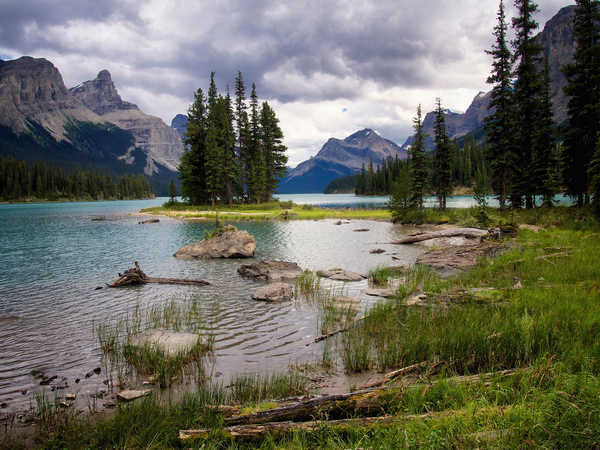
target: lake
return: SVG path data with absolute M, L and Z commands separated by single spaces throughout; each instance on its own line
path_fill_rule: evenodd
M 69 203 L 0 204 L 0 402 L 8 404 L 4 412 L 29 407 L 33 392 L 43 389 L 31 373 L 33 369 L 64 378 L 70 387 L 63 392 L 77 392 L 81 398 L 104 387 L 105 373 L 85 378 L 84 374 L 101 365 L 101 353 L 93 331 L 95 324 L 108 323 L 138 307 L 145 308 L 170 301 L 184 302 L 197 301 L 203 315 L 205 333 L 215 336 L 215 356 L 208 371 L 224 380 L 235 373 L 252 373 L 286 369 L 290 363 L 310 361 L 321 356 L 320 344 L 309 345 L 319 333 L 316 307 L 299 301 L 276 304 L 259 303 L 249 297 L 261 284 L 240 278 L 236 269 L 249 260 L 178 260 L 171 255 L 182 246 L 202 239 L 205 230 L 214 228 L 212 223 L 161 219 L 161 223 L 138 225 L 139 218 L 131 215 L 144 208 L 161 204 L 168 199 L 160 198 L 155 200 Z M 420 250 L 416 248 L 399 248 L 388 243 L 406 232 L 390 223 L 357 220 L 345 225 L 336 225 L 334 220 L 319 221 L 241 222 L 234 225 L 251 233 L 257 240 L 256 258 L 295 261 L 303 268 L 315 270 L 339 267 L 363 273 L 379 265 L 413 264 Z M 205 279 L 212 284 L 206 287 L 155 285 L 117 289 L 95 289 L 115 279 L 118 273 L 138 262 L 149 276 Z M 280 198 L 305 203 L 352 206 L 375 198 L 352 198 L 342 195 L 291 195 Z M 381 299 L 364 296 L 361 292 L 367 285 L 366 281 L 337 286 L 347 294 L 361 298 L 363 310 Z M 368 252 L 375 248 L 385 249 L 387 253 L 376 255 Z M 368 232 L 353 232 L 359 228 L 369 228 Z M 104 221 L 92 221 L 103 216 Z

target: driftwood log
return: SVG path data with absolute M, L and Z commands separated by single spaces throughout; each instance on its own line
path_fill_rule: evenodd
M 443 230 L 416 234 L 397 241 L 391 242 L 394 244 L 410 244 L 424 241 L 438 238 L 459 237 L 464 237 L 474 239 L 484 237 L 490 233 L 486 230 L 482 230 L 474 228 L 455 228 L 453 229 Z
M 226 427 L 219 431 L 223 436 L 235 439 L 258 439 L 267 434 L 274 435 L 279 435 L 294 431 L 302 431 L 311 432 L 326 424 L 330 428 L 351 428 L 390 424 L 401 420 L 424 419 L 431 417 L 433 413 L 423 414 L 424 415 L 396 416 L 390 415 L 375 417 L 343 419 L 324 421 L 314 421 L 298 422 L 288 421 L 259 424 L 236 425 Z M 211 431 L 210 429 L 198 429 L 194 430 L 180 430 L 179 435 L 179 439 L 183 441 L 208 437 Z
M 153 219 L 141 220 L 143 221 L 138 221 L 138 224 L 144 224 L 155 223 L 159 223 L 160 221 L 160 220 L 156 218 L 151 218 Z
M 321 397 L 247 415 L 225 418 L 225 428 L 216 430 L 207 428 L 190 430 L 180 430 L 179 437 L 182 441 L 193 439 L 205 438 L 215 431 L 233 439 L 258 439 L 267 434 L 278 435 L 294 431 L 302 431 L 311 432 L 323 425 L 341 429 L 390 424 L 398 421 L 420 419 L 451 414 L 456 411 L 446 411 L 434 412 L 421 415 L 392 415 L 386 414 L 395 401 L 395 397 L 407 393 L 407 388 L 422 386 L 424 384 L 412 384 L 414 385 L 382 389 L 367 389 L 351 393 Z M 448 378 L 455 383 L 490 382 L 486 380 L 497 377 L 505 377 L 520 372 L 525 369 L 513 369 L 496 372 Z M 427 367 L 429 363 L 423 362 L 389 373 L 385 378 L 390 379 L 410 373 L 421 368 Z M 314 420 L 321 416 L 334 419 L 332 420 Z M 429 370 L 439 367 L 439 363 L 434 363 Z
M 160 278 L 148 277 L 141 269 L 137 261 L 135 263 L 135 267 L 126 270 L 122 273 L 117 274 L 119 278 L 107 286 L 113 288 L 115 288 L 132 285 L 138 285 L 150 283 L 165 284 L 194 285 L 201 286 L 210 285 L 209 282 L 202 280 L 182 279 L 172 278 Z

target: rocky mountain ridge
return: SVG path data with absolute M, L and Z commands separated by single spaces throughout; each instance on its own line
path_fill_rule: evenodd
M 156 162 L 176 172 L 184 149 L 181 138 L 176 130 L 166 125 L 160 118 L 143 113 L 135 104 L 122 100 L 115 87 L 110 74 L 107 70 L 101 70 L 94 80 L 86 81 L 80 85 L 70 89 L 70 93 L 78 100 L 97 114 L 104 120 L 132 133 L 135 139 L 135 146 L 148 155 L 146 166 L 144 170 L 147 175 L 151 175 L 157 171 Z M 131 162 L 133 148 L 120 157 L 127 162 Z
M 383 159 L 390 157 L 406 158 L 407 154 L 397 145 L 391 141 L 382 137 L 372 129 L 366 128 L 356 132 L 342 140 L 334 138 L 330 138 L 315 156 L 310 159 L 299 164 L 296 168 L 292 169 L 282 181 L 279 188 L 279 193 L 316 192 L 322 192 L 329 182 L 335 178 L 352 174 L 358 172 L 364 163 L 366 167 L 372 160 L 374 165 L 379 165 Z

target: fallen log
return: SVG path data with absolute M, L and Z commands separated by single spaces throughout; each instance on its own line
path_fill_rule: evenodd
M 438 238 L 459 237 L 464 237 L 474 239 L 484 237 L 490 233 L 486 230 L 482 230 L 474 228 L 455 228 L 451 229 L 429 232 L 410 236 L 400 240 L 392 242 L 392 244 L 410 244 L 424 241 Z
M 138 224 L 144 224 L 155 223 L 159 223 L 160 221 L 160 220 L 156 218 L 152 218 L 152 219 L 143 220 L 138 222 Z
M 368 389 L 351 393 L 331 395 L 320 397 L 250 414 L 231 417 L 224 420 L 226 426 L 249 424 L 258 424 L 270 422 L 278 422 L 291 420 L 298 421 L 306 421 L 323 414 L 333 418 L 351 415 L 371 416 L 384 413 L 387 406 L 394 393 L 402 393 L 402 388 L 386 390 L 385 400 L 382 395 L 374 389 Z
M 311 432 L 317 429 L 323 425 L 333 428 L 344 428 L 353 429 L 357 427 L 365 427 L 389 424 L 404 420 L 425 419 L 431 417 L 434 413 L 429 413 L 420 415 L 394 416 L 390 415 L 374 417 L 345 419 L 322 421 L 295 422 L 291 421 L 270 422 L 262 424 L 251 424 L 230 426 L 217 430 L 221 435 L 228 438 L 249 439 L 255 439 L 263 437 L 265 434 L 278 435 L 284 434 L 293 431 L 302 431 Z M 209 437 L 211 429 L 198 429 L 194 430 L 180 430 L 178 438 L 182 441 Z
M 137 261 L 135 263 L 135 267 L 126 270 L 122 273 L 118 274 L 119 278 L 106 286 L 112 288 L 116 288 L 131 285 L 138 285 L 150 283 L 165 284 L 196 285 L 201 286 L 210 285 L 209 282 L 202 280 L 182 279 L 170 278 L 162 278 L 148 277 L 141 269 Z

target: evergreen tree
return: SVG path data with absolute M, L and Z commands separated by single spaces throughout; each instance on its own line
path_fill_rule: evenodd
M 248 156 L 249 156 L 248 167 L 248 182 L 249 200 L 259 203 L 263 197 L 265 190 L 265 165 L 264 156 L 261 148 L 260 135 L 260 122 L 258 106 L 258 98 L 256 92 L 256 87 L 253 82 L 252 87 L 250 103 L 250 120 L 248 145 L 249 149 Z
M 550 77 L 548 61 L 546 60 L 543 75 L 543 81 L 540 93 L 540 107 L 538 111 L 538 115 L 537 124 L 534 137 L 532 182 L 536 188 L 533 193 L 537 195 L 542 195 L 544 206 L 552 206 L 552 200 L 557 191 L 558 185 L 558 181 L 555 176 L 555 171 L 557 163 L 554 157 L 554 148 L 555 144 L 551 94 L 550 91 Z
M 240 186 L 244 196 L 247 192 L 247 187 L 249 158 L 249 125 L 245 93 L 245 88 L 242 74 L 239 70 L 235 80 L 235 105 L 236 139 L 239 159 L 240 175 Z
M 485 120 L 485 125 L 489 147 L 490 170 L 492 179 L 491 184 L 498 199 L 500 208 L 505 208 L 509 189 L 509 180 L 516 157 L 514 153 L 513 144 L 511 137 L 513 111 L 512 106 L 512 84 L 511 77 L 512 71 L 511 54 L 507 41 L 507 27 L 503 0 L 501 0 L 498 13 L 498 23 L 494 29 L 495 43 L 491 50 L 487 51 L 493 58 L 491 73 L 486 82 L 493 85 L 489 110 L 494 110 Z
M 222 185 L 220 166 L 220 161 L 222 157 L 222 149 L 219 145 L 219 131 L 214 124 L 210 124 L 207 133 L 205 158 L 206 178 L 206 191 L 212 207 L 214 208 L 216 204 L 218 193 L 221 191 Z
M 411 175 L 408 166 L 404 165 L 401 169 L 395 182 L 394 182 L 389 204 L 388 206 L 392 214 L 392 220 L 396 222 L 404 220 L 411 206 Z
M 595 152 L 590 163 L 588 171 L 588 176 L 590 180 L 590 187 L 591 195 L 593 198 L 592 203 L 595 214 L 600 218 L 600 133 L 598 136 Z
M 260 119 L 260 140 L 265 162 L 265 190 L 263 197 L 263 201 L 270 201 L 275 192 L 280 178 L 284 177 L 286 170 L 286 166 L 288 159 L 285 153 L 287 149 L 283 144 L 283 134 L 279 126 L 279 120 L 276 116 L 275 112 L 266 101 L 262 105 Z
M 169 191 L 170 203 L 172 204 L 176 202 L 177 190 L 175 184 L 173 180 L 171 180 L 169 186 Z
M 563 164 L 563 179 L 569 195 L 577 198 L 577 204 L 581 206 L 590 201 L 589 189 L 590 185 L 587 168 L 594 153 L 597 134 L 600 130 L 600 3 L 596 0 L 576 0 L 577 6 L 575 12 L 574 27 L 575 47 L 574 62 L 562 69 L 568 82 L 564 92 L 570 97 L 568 104 L 568 127 L 564 143 Z
M 208 199 L 206 183 L 205 155 L 206 151 L 207 123 L 207 114 L 204 96 L 202 89 L 198 89 L 194 95 L 194 102 L 190 107 L 188 111 L 188 123 L 185 136 L 186 149 L 182 156 L 179 168 L 179 177 L 182 183 L 181 190 L 182 197 L 186 198 L 191 204 L 202 204 L 206 203 Z
M 452 188 L 452 149 L 446 132 L 444 112 L 441 106 L 441 99 L 437 98 L 436 103 L 434 133 L 435 139 L 434 181 L 434 183 L 438 200 L 439 208 L 445 209 L 447 196 L 450 195 Z
M 411 201 L 411 206 L 414 208 L 423 209 L 423 199 L 427 175 L 425 160 L 425 136 L 423 128 L 421 104 L 418 105 L 416 117 L 413 120 L 413 128 L 415 132 L 414 141 L 409 150 L 410 167 L 411 189 L 412 194 Z
M 535 146 L 535 133 L 540 105 L 539 94 L 541 87 L 540 76 L 537 68 L 540 60 L 539 55 L 543 48 L 534 39 L 533 34 L 539 24 L 533 19 L 533 15 L 538 9 L 537 4 L 531 0 L 514 0 L 519 14 L 517 18 L 512 18 L 513 28 L 517 37 L 513 40 L 514 58 L 518 62 L 515 72 L 516 80 L 514 86 L 515 118 L 514 123 L 514 134 L 517 156 L 517 161 L 512 171 L 511 190 L 511 202 L 514 208 L 522 206 L 522 200 L 524 196 L 527 208 L 533 207 L 533 195 L 536 189 L 531 175 L 533 171 L 533 163 L 532 153 Z

